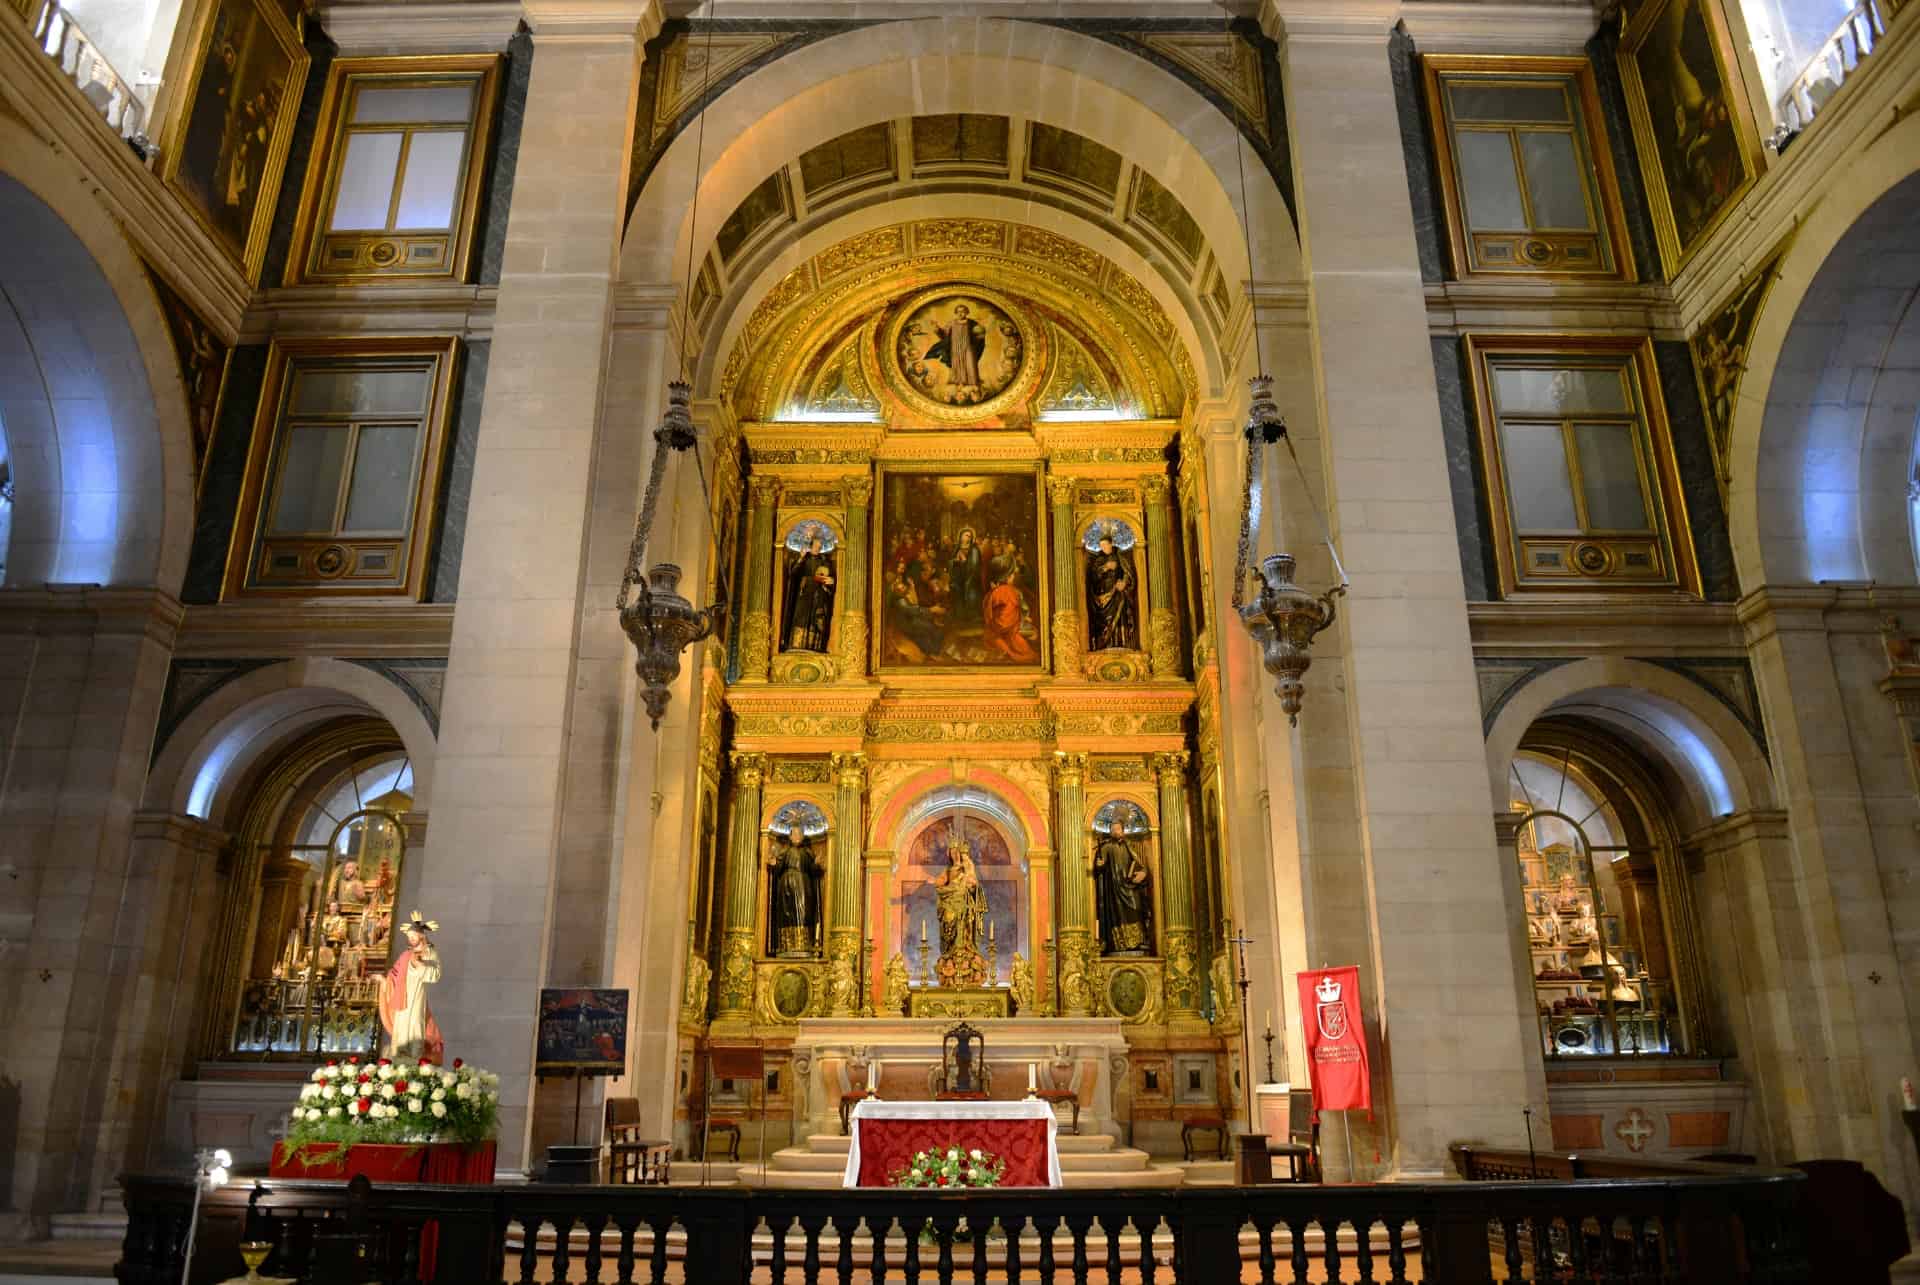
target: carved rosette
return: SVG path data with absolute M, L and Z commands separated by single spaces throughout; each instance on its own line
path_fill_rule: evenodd
M 1155 676 L 1165 678 L 1179 677 L 1179 632 L 1175 613 L 1169 608 L 1156 608 L 1150 613 L 1149 628 L 1149 643 L 1152 667 Z

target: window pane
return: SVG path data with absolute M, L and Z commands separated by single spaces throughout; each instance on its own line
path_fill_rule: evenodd
M 445 229 L 451 227 L 461 172 L 461 164 L 466 138 L 465 131 L 415 132 L 409 148 L 396 227 L 407 229 Z
M 1554 131 L 1530 131 L 1520 134 L 1521 150 L 1536 227 L 1544 228 L 1592 230 L 1579 158 L 1571 134 Z
M 417 431 L 413 426 L 371 426 L 360 429 L 354 456 L 353 473 L 342 531 L 352 533 L 399 531 L 407 525 L 412 491 L 413 460 Z
M 387 123 L 466 122 L 470 120 L 474 85 L 467 83 L 453 85 L 362 88 L 356 97 L 352 120 L 354 124 Z
M 1624 371 L 1616 367 L 1579 367 L 1549 368 L 1495 365 L 1491 371 L 1496 407 L 1504 414 L 1520 413 L 1554 415 L 1586 413 L 1628 413 L 1631 409 L 1624 383 Z
M 1651 529 L 1637 464 L 1631 425 L 1582 423 L 1573 426 L 1590 529 L 1614 531 L 1646 531 Z
M 402 136 L 398 133 L 356 133 L 348 137 L 345 155 L 341 165 L 330 231 L 379 230 L 386 227 Z
M 1515 527 L 1522 532 L 1575 531 L 1578 526 L 1561 430 L 1559 425 L 1505 424 L 1502 433 L 1508 488 Z
M 359 368 L 323 367 L 299 371 L 290 404 L 292 413 L 303 416 L 319 414 L 350 416 L 418 414 L 425 410 L 429 372 L 422 368 Z
M 1509 134 L 1504 131 L 1457 131 L 1458 152 L 1469 225 L 1477 230 L 1525 231 L 1527 226 Z
M 1537 123 L 1571 123 L 1566 91 L 1556 85 L 1468 83 L 1451 85 L 1450 100 L 1454 119 L 1462 121 Z
M 274 534 L 332 532 L 348 432 L 344 427 L 320 425 L 296 425 L 286 428 L 281 462 L 279 494 L 271 529 Z

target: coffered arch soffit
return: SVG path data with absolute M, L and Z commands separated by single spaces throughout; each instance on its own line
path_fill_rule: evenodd
M 945 202 L 924 197 L 867 212 L 897 218 L 863 227 L 843 220 L 784 256 L 744 288 L 704 353 L 698 386 L 727 401 L 740 420 L 808 419 L 821 410 L 867 416 L 901 427 L 946 424 L 1020 426 L 1033 417 L 1064 410 L 1110 413 L 1113 419 L 1177 417 L 1202 393 L 1192 347 L 1205 341 L 1185 312 L 1169 307 L 1121 264 L 1062 232 L 1018 221 L 1020 203 L 1001 200 L 985 211 L 1006 217 L 944 217 Z M 1023 348 L 1020 374 L 982 404 L 943 406 L 918 393 L 896 355 L 915 304 L 959 294 L 975 298 L 974 312 L 1010 322 Z M 1216 349 L 1203 347 L 1209 385 L 1218 369 Z M 997 336 L 987 361 L 1003 356 Z
M 919 117 L 966 114 L 1007 117 L 1024 131 L 1029 121 L 1070 132 L 1113 152 L 1168 193 L 1177 193 L 1230 297 L 1251 277 L 1267 283 L 1300 280 L 1299 245 L 1285 200 L 1259 156 L 1241 157 L 1244 140 L 1229 117 L 1183 80 L 1111 44 L 1077 32 L 1000 19 L 899 21 L 818 40 L 732 80 L 712 97 L 702 129 L 681 129 L 661 151 L 632 204 L 619 273 L 628 284 L 680 283 L 689 259 L 705 261 L 722 226 L 749 195 L 803 154 L 861 129 Z M 690 184 L 697 148 L 703 158 L 696 227 L 689 226 Z M 1239 178 L 1245 159 L 1246 215 L 1253 232 L 1250 264 L 1244 238 Z M 1182 289 L 1193 291 L 1202 274 L 1198 268 Z

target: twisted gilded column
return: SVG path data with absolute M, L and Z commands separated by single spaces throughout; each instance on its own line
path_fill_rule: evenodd
M 839 638 L 839 658 L 842 677 L 855 679 L 865 677 L 868 647 L 868 625 L 866 611 L 868 596 L 868 576 L 867 557 L 869 508 L 874 481 L 869 474 L 845 479 L 842 484 L 845 500 L 844 531 L 839 570 L 840 633 Z
M 1146 505 L 1147 580 L 1147 643 L 1153 675 L 1163 678 L 1178 677 L 1180 669 L 1178 624 L 1174 605 L 1171 558 L 1175 547 L 1171 536 L 1172 517 L 1169 479 L 1162 474 L 1142 479 Z
M 1088 1016 L 1095 1008 L 1095 963 L 1097 956 L 1094 933 L 1084 788 L 1087 754 L 1055 751 L 1058 842 L 1058 936 L 1059 1000 L 1062 1013 L 1069 1016 Z
M 867 760 L 862 752 L 832 754 L 831 764 L 835 788 L 835 814 L 829 854 L 829 881 L 831 892 L 826 921 L 827 954 L 829 963 L 831 1014 L 835 1016 L 857 1016 L 861 1006 L 858 984 L 862 929 L 861 904 L 864 885 L 861 866 L 864 847 L 864 800 Z
M 750 499 L 746 525 L 747 554 L 739 653 L 742 679 L 765 680 L 768 676 L 771 657 L 771 572 L 774 510 L 779 490 L 779 480 L 771 477 L 752 477 L 748 483 Z
M 1053 672 L 1059 677 L 1078 677 L 1081 666 L 1082 647 L 1077 584 L 1080 561 L 1076 556 L 1073 517 L 1073 482 L 1071 478 L 1049 477 L 1047 481 L 1052 519 L 1054 579 L 1052 625 Z
M 1187 752 L 1177 751 L 1155 754 L 1154 768 L 1159 790 L 1160 846 L 1163 913 L 1165 917 L 1161 948 L 1167 963 L 1167 997 L 1170 1020 L 1200 1021 L 1202 986 L 1195 931 L 1192 863 L 1190 853 L 1186 780 Z
M 731 757 L 732 768 L 731 829 L 727 861 L 717 1023 L 748 1024 L 752 1018 L 754 942 L 760 854 L 760 828 L 766 759 L 764 754 L 735 751 Z

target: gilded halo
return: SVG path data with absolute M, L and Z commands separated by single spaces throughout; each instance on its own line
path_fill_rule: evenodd
M 942 423 L 975 422 L 1002 414 L 1026 396 L 1040 365 L 1035 328 L 1011 302 L 998 295 L 967 285 L 949 284 L 922 291 L 895 307 L 881 327 L 879 357 L 889 388 L 910 408 Z

